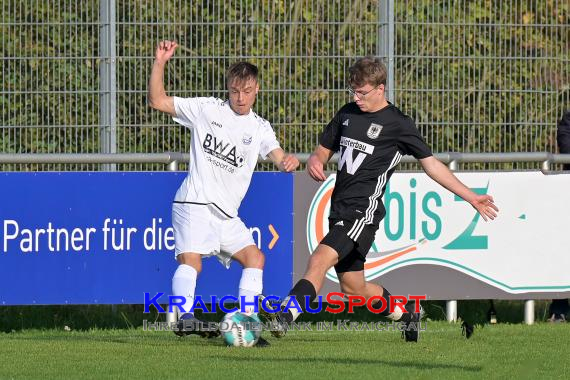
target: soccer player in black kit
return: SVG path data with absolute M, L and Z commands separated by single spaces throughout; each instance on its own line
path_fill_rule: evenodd
M 424 171 L 434 180 L 472 205 L 486 221 L 496 217 L 498 209 L 490 195 L 477 195 L 456 178 L 448 168 L 434 157 L 412 120 L 385 98 L 386 68 L 379 58 L 366 57 L 358 60 L 349 70 L 348 89 L 354 101 L 345 105 L 339 110 L 320 136 L 319 144 L 308 160 L 307 171 L 314 180 L 322 181 L 326 179 L 323 168 L 335 152 L 339 152 L 338 168 L 335 187 L 332 195 L 329 219 L 329 231 L 310 258 L 306 272 L 290 291 L 288 296 L 294 296 L 304 310 L 306 296 L 314 300 L 322 285 L 327 271 L 334 266 L 338 276 L 342 293 L 363 296 L 367 299 L 374 296 L 381 296 L 388 301 L 390 293 L 383 287 L 365 280 L 364 273 L 365 258 L 374 240 L 375 233 L 385 215 L 385 210 L 382 200 L 386 185 L 403 155 L 411 155 L 418 159 Z M 293 322 L 300 313 L 291 307 L 287 312 L 269 313 L 260 310 L 260 315 L 277 327 L 271 333 L 278 338 L 285 334 L 287 323 Z M 414 312 L 414 307 L 411 303 L 406 306 L 407 313 L 397 308 L 391 314 L 388 307 L 381 314 L 394 321 L 399 321 L 405 324 L 421 321 L 421 312 Z M 418 329 L 404 329 L 405 341 L 418 341 Z M 287 306 L 288 298 L 281 305 Z

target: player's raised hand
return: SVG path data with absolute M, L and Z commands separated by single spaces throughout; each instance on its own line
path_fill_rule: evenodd
M 175 41 L 164 40 L 159 43 L 156 49 L 155 54 L 155 60 L 162 62 L 167 62 L 173 55 L 178 45 Z
M 307 171 L 308 173 L 314 180 L 319 181 L 325 181 L 326 177 L 324 173 L 324 166 L 317 156 L 313 154 L 309 158 L 307 162 Z
M 490 219 L 492 220 L 497 217 L 498 207 L 494 203 L 493 197 L 489 195 L 477 195 L 471 202 L 471 204 L 479 213 L 483 218 L 486 221 Z
M 290 172 L 294 171 L 298 168 L 299 164 L 299 161 L 295 155 L 290 154 L 286 154 L 283 159 L 282 162 L 282 166 L 284 171 L 286 172 Z

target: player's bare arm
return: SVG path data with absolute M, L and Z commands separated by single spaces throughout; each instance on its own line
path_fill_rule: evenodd
M 479 195 L 475 193 L 466 186 L 442 163 L 434 157 L 432 156 L 419 160 L 425 172 L 434 180 L 447 189 L 471 204 L 479 213 L 485 221 L 495 219 L 499 210 L 495 204 L 492 196 L 488 195 Z
M 297 169 L 299 165 L 299 161 L 295 155 L 285 153 L 282 148 L 277 148 L 270 152 L 268 156 L 277 167 L 280 171 L 287 172 L 291 172 Z
M 307 172 L 314 180 L 319 181 L 323 181 L 327 179 L 324 173 L 324 166 L 330 159 L 333 156 L 334 152 L 326 148 L 321 145 L 318 145 L 307 161 Z
M 178 45 L 173 41 L 169 41 L 165 40 L 160 42 L 157 47 L 155 53 L 155 59 L 153 65 L 149 82 L 148 99 L 148 103 L 151 108 L 170 114 L 172 116 L 176 116 L 173 97 L 167 96 L 164 88 L 163 77 L 166 64 L 173 55 Z

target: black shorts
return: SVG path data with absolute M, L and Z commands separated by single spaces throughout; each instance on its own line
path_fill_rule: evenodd
M 340 220 L 331 220 L 329 223 L 329 232 L 320 243 L 335 249 L 339 256 L 339 262 L 334 266 L 337 273 L 351 272 L 364 270 L 364 264 L 368 253 L 374 241 L 378 226 L 372 225 L 367 225 L 361 226 L 358 230 L 358 226 L 354 226 L 354 221 Z

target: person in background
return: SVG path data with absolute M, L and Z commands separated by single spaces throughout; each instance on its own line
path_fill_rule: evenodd
M 570 109 L 567 109 L 558 123 L 557 134 L 557 141 L 560 154 L 570 154 Z M 570 311 L 570 306 L 567 299 L 553 299 L 549 308 L 550 322 L 565 322 L 569 311 Z M 563 164 L 563 170 L 570 170 L 570 164 Z

